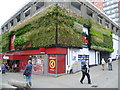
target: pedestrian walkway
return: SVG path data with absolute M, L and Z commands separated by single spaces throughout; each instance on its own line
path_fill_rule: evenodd
M 79 82 L 82 75 L 82 74 L 83 73 L 79 72 L 72 74 L 68 74 L 58 77 L 45 76 L 37 75 L 32 75 L 32 88 L 92 88 L 94 87 L 90 87 L 95 84 L 99 85 L 98 86 L 97 88 L 118 88 L 118 61 L 114 61 L 113 64 L 113 71 L 108 71 L 108 69 L 107 65 L 105 65 L 105 69 L 103 72 L 102 67 L 101 65 L 95 66 L 90 68 L 90 73 L 92 82 L 92 85 L 90 85 L 88 84 L 87 83 L 87 79 L 86 77 L 84 81 L 83 83 L 82 85 L 80 82 Z M 8 83 L 9 80 L 13 79 L 21 81 L 25 81 L 24 77 L 23 77 L 22 73 L 6 73 L 6 74 L 2 76 L 2 83 Z

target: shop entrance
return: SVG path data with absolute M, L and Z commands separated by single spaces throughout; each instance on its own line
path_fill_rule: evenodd
M 6 66 L 7 66 L 8 71 L 13 72 L 19 72 L 19 60 L 7 60 Z

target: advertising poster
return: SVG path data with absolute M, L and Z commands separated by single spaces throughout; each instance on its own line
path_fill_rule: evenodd
M 81 66 L 85 65 L 87 60 L 89 63 L 89 55 L 78 55 L 78 60 L 81 61 Z
M 54 74 L 56 74 L 56 55 L 50 55 L 49 58 L 49 63 L 48 61 L 49 69 L 49 73 Z
M 36 56 L 32 56 L 33 69 L 33 72 L 39 74 L 43 74 L 44 70 L 43 72 L 44 59 L 44 55 L 34 55 Z

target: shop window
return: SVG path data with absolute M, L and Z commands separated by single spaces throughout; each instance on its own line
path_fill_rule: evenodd
M 45 56 L 46 55 L 33 55 L 29 57 L 31 58 L 33 65 L 33 72 L 37 74 L 43 74 L 44 72 L 44 64 L 45 60 L 44 62 Z

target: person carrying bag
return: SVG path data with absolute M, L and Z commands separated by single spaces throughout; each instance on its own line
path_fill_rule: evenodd
M 23 72 L 24 77 L 25 76 L 27 84 L 27 87 L 30 88 L 32 84 L 31 81 L 32 69 L 32 62 L 33 61 L 29 60 L 27 65 L 26 66 L 26 67 Z
M 83 79 L 84 81 L 85 76 L 87 76 L 88 82 L 88 84 L 92 84 L 91 83 L 89 72 L 89 68 L 86 64 L 82 66 L 82 77 L 80 81 L 80 83 L 84 84 L 83 83 Z

